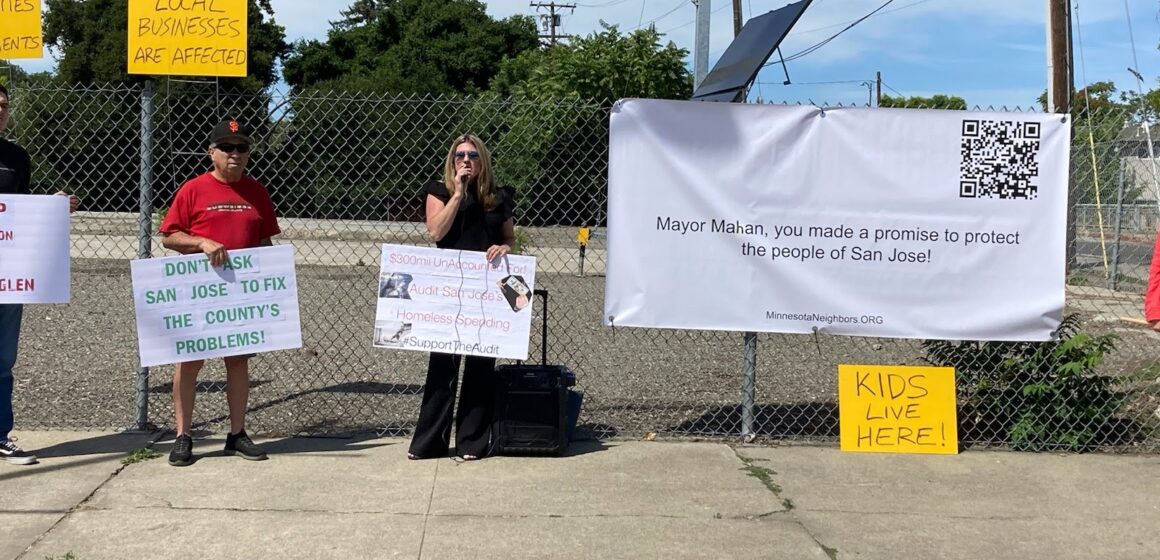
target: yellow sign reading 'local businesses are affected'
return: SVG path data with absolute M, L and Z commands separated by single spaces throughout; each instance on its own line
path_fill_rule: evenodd
M 956 400 L 954 369 L 947 367 L 919 367 L 876 365 L 839 365 L 840 446 L 842 451 L 943 454 L 956 454 L 958 450 Z
M 247 0 L 129 0 L 128 67 L 130 74 L 237 77 L 247 76 Z
M 41 0 L 0 0 L 0 59 L 18 59 L 43 58 L 43 38 L 41 16 Z

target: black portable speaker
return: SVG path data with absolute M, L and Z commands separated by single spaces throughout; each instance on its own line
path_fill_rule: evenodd
M 569 390 L 575 383 L 575 374 L 563 365 L 547 365 L 547 291 L 538 289 L 533 292 L 544 299 L 541 353 L 541 365 L 517 364 L 496 367 L 497 382 L 496 387 L 495 416 L 493 427 L 495 453 L 502 455 L 561 455 L 566 451 L 568 440 L 568 410 Z

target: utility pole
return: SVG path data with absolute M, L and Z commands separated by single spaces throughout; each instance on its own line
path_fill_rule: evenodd
M 1059 113 L 1069 113 L 1071 106 L 1073 84 L 1070 26 L 1071 15 L 1068 0 L 1047 0 L 1047 43 L 1048 69 L 1047 106 L 1048 112 Z
M 742 21 L 741 0 L 732 0 L 733 10 L 734 34 L 735 38 L 740 33 L 742 26 Z
M 540 14 L 541 24 L 542 31 L 546 32 L 539 35 L 539 39 L 546 39 L 548 47 L 556 45 L 558 39 L 567 39 L 568 35 L 561 35 L 557 33 L 557 29 L 561 26 L 561 18 L 556 9 L 569 9 L 574 12 L 577 4 L 558 4 L 555 2 L 531 2 L 530 6 L 538 9 L 543 8 L 548 8 L 549 14 Z
M 1048 83 L 1046 99 L 1048 112 L 1070 114 L 1074 86 L 1071 47 L 1071 15 L 1068 0 L 1047 0 L 1047 29 Z M 1076 206 L 1077 202 L 1073 175 L 1068 182 L 1065 242 L 1065 274 L 1069 274 L 1076 264 Z
M 694 90 L 700 86 L 707 74 L 708 70 L 711 0 L 693 0 L 696 7 L 695 41 L 694 54 Z
M 881 73 L 879 70 L 876 74 L 876 88 L 875 107 L 880 107 L 881 94 L 882 88 L 882 82 Z

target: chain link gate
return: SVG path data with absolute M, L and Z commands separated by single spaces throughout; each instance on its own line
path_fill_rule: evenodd
M 421 184 L 439 175 L 450 139 L 465 132 L 477 133 L 492 150 L 499 181 L 518 191 L 517 238 L 520 252 L 537 257 L 537 285 L 552 292 L 549 360 L 573 368 L 585 397 L 580 430 L 602 438 L 638 437 L 650 432 L 679 436 L 739 436 L 749 424 L 757 441 L 837 442 L 837 364 L 949 364 L 958 367 L 960 441 L 970 445 L 1156 452 L 1160 445 L 1160 336 L 1141 324 L 1143 293 L 1160 214 L 1146 137 L 1117 114 L 1075 113 L 1067 313 L 1061 344 L 961 343 L 816 335 L 758 334 L 757 355 L 745 356 L 742 333 L 615 328 L 602 326 L 609 102 L 509 100 L 496 97 L 406 97 L 348 92 L 316 92 L 288 95 L 224 95 L 209 83 L 170 82 L 149 85 L 67 86 L 31 83 L 14 88 L 11 137 L 33 154 L 33 192 L 66 190 L 82 196 L 82 210 L 73 218 L 73 302 L 70 306 L 27 306 L 14 395 L 18 427 L 64 429 L 172 426 L 171 367 L 139 372 L 128 260 L 165 254 L 155 233 L 178 185 L 208 168 L 207 137 L 214 122 L 229 115 L 251 125 L 256 143 L 249 171 L 270 189 L 284 233 L 273 242 L 295 245 L 303 335 L 302 349 L 258 355 L 251 363 L 250 431 L 267 435 L 355 433 L 409 434 L 417 418 L 427 355 L 371 348 L 380 243 L 426 245 Z M 211 359 L 199 379 L 195 429 L 225 430 L 224 367 Z M 754 404 L 742 406 L 742 370 L 748 358 L 757 369 Z M 583 252 L 576 238 L 579 226 L 593 228 Z M 532 336 L 531 356 L 539 353 L 539 336 Z

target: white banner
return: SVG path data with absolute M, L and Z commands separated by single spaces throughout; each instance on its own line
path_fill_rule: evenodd
M 527 359 L 535 277 L 535 261 L 534 257 L 510 255 L 489 265 L 482 252 L 383 244 L 373 343 L 374 347 L 518 359 Z
M 70 303 L 70 251 L 69 231 L 70 227 L 69 202 L 68 197 L 51 195 L 0 195 L 0 304 L 49 304 Z
M 1059 115 L 898 109 L 822 109 L 810 107 L 628 99 L 613 108 L 610 136 L 608 252 L 604 323 L 617 326 L 797 333 L 823 332 L 832 334 L 933 339 L 1046 340 L 1060 323 L 1064 302 L 1065 228 L 1068 180 L 1070 124 Z
M 228 251 L 228 263 L 219 268 L 211 267 L 205 254 L 189 255 L 131 261 L 132 277 L 141 366 L 149 366 L 298 348 L 302 346 L 299 309 L 293 245 Z

